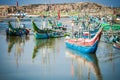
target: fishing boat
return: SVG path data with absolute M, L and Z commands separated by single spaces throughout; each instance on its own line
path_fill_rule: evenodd
M 94 44 L 97 39 L 99 39 L 102 31 L 102 26 L 93 38 L 80 38 L 76 39 L 78 38 L 67 39 L 66 42 L 73 43 L 74 44 L 86 46 L 90 46 Z
M 48 39 L 49 37 L 47 31 L 43 29 L 39 29 L 35 23 L 33 22 L 35 21 L 32 21 L 33 29 L 35 38 L 38 39 Z
M 105 36 L 105 33 L 103 33 L 101 37 L 101 41 L 105 42 L 106 43 L 112 43 L 114 40 L 114 36 L 106 34 Z
M 34 35 L 36 39 L 48 39 L 49 37 L 47 33 L 42 33 L 34 32 Z
M 111 43 L 115 41 L 115 36 L 118 35 L 119 35 L 120 31 L 119 33 L 120 27 L 120 25 L 119 24 L 115 24 L 111 22 L 109 23 L 101 24 L 102 27 L 103 25 L 103 30 L 102 35 L 103 33 L 102 38 L 102 39 L 104 42 Z
M 92 46 L 82 46 L 74 44 L 73 44 L 66 42 L 66 46 L 70 48 L 75 50 L 79 50 L 80 52 L 87 53 L 94 53 L 96 51 L 98 43 L 98 39 Z
M 19 27 L 13 27 L 10 21 L 8 23 L 8 28 L 6 30 L 6 35 L 9 36 L 17 36 L 28 35 L 29 33 L 29 31 L 23 24 L 21 28 L 19 24 Z
M 116 23 L 120 23 L 120 15 L 118 14 L 116 14 L 115 24 Z
M 117 43 L 113 43 L 113 47 L 117 49 L 120 49 L 120 42 L 115 42 Z
M 77 50 L 84 53 L 94 53 L 97 49 L 97 48 L 101 34 L 103 27 L 101 27 L 94 37 L 90 39 L 89 38 L 85 38 L 71 39 L 67 39 L 65 42 L 67 47 L 69 47 L 69 48 Z
M 88 37 L 93 38 L 98 31 L 101 26 L 101 25 L 98 24 L 97 27 L 95 27 L 88 31 L 83 31 L 83 37 L 86 38 L 90 38 Z
M 113 47 L 117 49 L 120 49 L 120 37 L 116 36 L 115 35 L 113 43 Z
M 65 28 L 62 27 L 62 23 L 58 21 L 57 21 L 54 19 L 49 19 L 48 22 L 48 26 L 49 26 L 53 27 L 51 28 L 47 27 L 49 28 L 47 30 L 49 31 L 47 31 L 50 38 L 56 38 L 64 36 L 63 33 Z M 58 16 L 58 18 L 59 18 L 59 17 Z
M 120 24 L 115 22 L 115 16 L 113 15 L 111 15 L 107 17 L 107 22 L 102 22 L 102 26 L 104 26 L 104 27 L 103 31 L 107 31 L 111 29 L 110 28 L 114 31 L 115 30 L 120 30 Z
M 103 23 L 100 25 L 104 27 L 103 30 L 103 31 L 107 31 L 111 29 L 110 28 L 114 31 L 115 30 L 120 30 L 120 25 L 118 24 L 112 24 L 112 25 L 108 23 Z

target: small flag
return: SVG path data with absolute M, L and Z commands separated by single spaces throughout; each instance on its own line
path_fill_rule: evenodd
M 58 20 L 60 20 L 60 9 L 58 12 Z
M 17 0 L 16 5 L 18 8 L 18 2 Z

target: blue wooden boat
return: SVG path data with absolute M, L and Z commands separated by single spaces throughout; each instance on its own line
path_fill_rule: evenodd
M 120 50 L 120 37 L 116 36 L 115 35 L 113 43 L 113 47 Z
M 77 50 L 83 53 L 95 53 L 97 49 L 97 48 L 100 38 L 102 30 L 102 27 L 101 27 L 94 37 L 90 39 L 85 39 L 81 38 L 77 39 L 69 39 L 65 41 L 67 42 L 65 42 L 67 47 L 71 48 L 72 49 Z
M 96 34 L 98 31 L 100 27 L 100 25 L 97 26 L 99 27 L 93 30 L 88 31 L 87 33 L 85 32 L 83 32 L 83 38 L 93 38 Z
M 36 39 L 48 39 L 49 38 L 48 33 L 42 33 L 34 32 L 34 35 Z
M 34 33 L 34 35 L 36 39 L 48 39 L 49 37 L 47 31 L 48 30 L 39 29 L 34 22 L 35 21 L 32 22 Z
M 93 44 L 95 45 L 89 46 L 81 46 L 73 44 L 66 42 L 66 46 L 72 49 L 77 50 L 83 53 L 95 53 L 97 49 L 97 47 L 99 40 L 98 40 Z
M 29 30 L 25 28 L 25 26 L 21 28 L 20 26 L 20 28 L 16 28 L 12 26 L 12 25 L 9 20 L 8 24 L 8 28 L 6 30 L 6 35 L 9 36 L 17 36 L 28 35 L 29 34 Z

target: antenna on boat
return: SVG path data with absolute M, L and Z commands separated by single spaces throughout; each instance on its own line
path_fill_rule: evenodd
M 72 20 L 72 25 L 71 23 L 72 27 L 72 37 L 73 39 L 74 27 L 74 20 Z

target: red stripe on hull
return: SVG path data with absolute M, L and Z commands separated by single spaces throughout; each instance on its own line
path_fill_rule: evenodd
M 119 48 L 120 50 L 120 45 L 116 43 L 115 43 L 112 45 L 116 48 Z
M 94 44 L 96 40 L 99 40 L 101 35 L 102 29 L 102 27 L 92 39 L 87 39 L 83 38 L 75 39 L 69 39 L 65 41 L 70 43 L 73 44 L 75 44 L 81 46 L 90 46 Z

